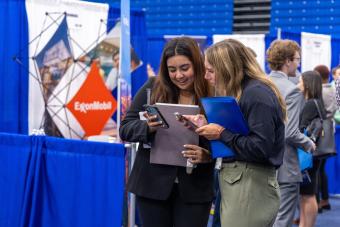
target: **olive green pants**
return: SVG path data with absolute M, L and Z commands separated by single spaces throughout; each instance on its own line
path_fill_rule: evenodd
M 220 209 L 221 223 L 221 227 L 266 227 L 272 226 L 275 220 L 280 204 L 279 185 L 276 178 L 276 171 L 274 168 L 242 162 L 235 162 L 231 163 L 223 163 L 219 176 L 220 189 L 221 193 L 221 205 Z

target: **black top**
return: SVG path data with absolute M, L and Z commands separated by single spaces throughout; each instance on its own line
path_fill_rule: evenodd
M 300 117 L 299 130 L 303 133 L 305 129 L 309 126 L 313 119 L 318 118 L 325 119 L 326 117 L 326 112 L 323 104 L 321 100 L 319 99 L 315 99 L 317 102 L 322 116 L 319 116 L 318 110 L 314 101 L 314 99 L 310 99 L 308 100 L 307 100 L 301 112 Z
M 273 166 L 277 168 L 281 165 L 283 160 L 285 128 L 283 116 L 279 102 L 273 91 L 268 86 L 257 80 L 251 79 L 246 79 L 243 85 L 243 91 L 239 103 L 240 108 L 249 127 L 249 134 L 245 136 L 238 134 L 234 134 L 227 130 L 222 131 L 220 140 L 232 148 L 236 152 L 235 159 L 239 161 L 251 162 L 267 166 Z
M 214 163 L 198 164 L 191 174 L 186 174 L 186 168 L 166 165 L 154 164 L 150 164 L 150 149 L 146 148 L 143 148 L 143 143 L 147 143 L 152 142 L 155 133 L 149 133 L 147 122 L 139 119 L 139 112 L 144 110 L 143 106 L 147 101 L 147 95 L 146 88 L 153 88 L 154 80 L 150 79 L 140 89 L 136 95 L 124 119 L 121 124 L 119 132 L 122 140 L 132 142 L 140 142 L 135 161 L 131 174 L 129 178 L 127 187 L 129 191 L 135 193 L 136 195 L 159 200 L 164 200 L 168 198 L 175 181 L 176 177 L 178 177 L 178 186 L 180 194 L 184 201 L 191 202 L 208 202 L 212 201 L 214 194 L 213 182 L 214 176 Z M 208 141 L 200 137 L 200 146 L 208 148 L 209 144 Z

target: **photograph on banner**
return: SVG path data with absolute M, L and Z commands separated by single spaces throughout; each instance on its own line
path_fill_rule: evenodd
M 42 121 L 43 127 L 45 134 L 55 136 L 62 137 L 62 135 L 52 118 L 55 114 L 48 106 L 49 100 L 58 99 L 58 97 L 53 92 L 65 74 L 67 70 L 73 63 L 73 57 L 71 53 L 71 49 L 67 34 L 67 27 L 66 18 L 64 18 L 60 24 L 58 28 L 52 37 L 43 49 L 39 53 L 34 59 L 38 69 L 41 83 L 42 87 L 42 94 L 46 107 Z M 61 101 L 60 105 L 64 104 Z
M 119 20 L 116 20 L 116 23 L 113 27 L 108 33 L 102 40 L 102 41 L 91 50 L 83 56 L 80 57 L 79 60 L 89 66 L 93 61 L 97 63 L 99 67 L 100 75 L 106 87 L 113 95 L 115 100 L 117 100 L 117 93 L 119 72 L 120 56 L 120 46 L 121 24 Z M 113 136 L 116 136 L 117 131 L 116 122 L 117 117 L 115 112 L 105 125 L 101 134 Z M 130 53 L 131 57 L 130 64 L 131 73 L 143 64 L 143 63 L 139 57 L 136 53 L 133 47 L 131 45 Z M 121 99 L 122 109 L 122 113 L 126 113 L 124 110 L 128 108 L 129 104 L 126 98 L 122 95 Z M 124 90 L 128 85 L 124 82 L 124 78 L 121 76 L 121 89 Z

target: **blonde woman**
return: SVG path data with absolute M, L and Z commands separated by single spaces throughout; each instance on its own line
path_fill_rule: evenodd
M 250 133 L 246 136 L 232 133 L 218 124 L 208 124 L 197 129 L 196 132 L 210 140 L 220 140 L 235 151 L 235 157 L 224 159 L 219 175 L 219 179 L 221 194 L 221 225 L 226 226 L 249 227 L 249 226 L 258 227 L 272 226 L 279 208 L 279 188 L 276 176 L 276 170 L 282 163 L 284 148 L 284 120 L 286 116 L 285 105 L 277 89 L 261 69 L 255 58 L 242 43 L 232 39 L 227 39 L 208 48 L 205 53 L 206 78 L 211 85 L 215 86 L 216 94 L 223 96 L 233 96 L 237 101 L 248 125 Z

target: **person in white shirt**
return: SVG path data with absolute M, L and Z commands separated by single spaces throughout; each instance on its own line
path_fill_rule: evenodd
M 113 63 L 113 67 L 108 76 L 105 82 L 106 87 L 111 91 L 115 89 L 117 87 L 117 83 L 119 70 L 119 60 L 120 62 L 119 54 L 119 50 L 117 50 L 113 52 L 112 57 Z

